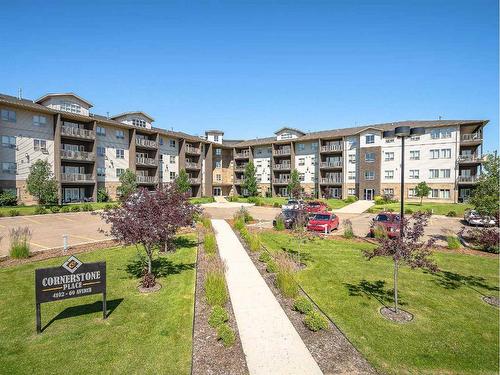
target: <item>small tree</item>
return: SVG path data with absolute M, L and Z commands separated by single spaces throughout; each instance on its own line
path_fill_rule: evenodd
M 30 172 L 26 181 L 26 184 L 28 192 L 37 199 L 38 203 L 42 205 L 57 203 L 58 197 L 58 188 L 57 183 L 52 172 L 50 163 L 45 160 L 37 160 L 30 168 Z
M 293 169 L 291 173 L 290 178 L 288 185 L 288 192 L 291 198 L 298 198 L 300 197 L 302 193 L 302 189 L 301 187 L 299 174 L 297 170 Z
M 478 184 L 476 186 L 469 201 L 480 214 L 484 215 L 497 216 L 500 202 L 499 200 L 500 194 L 500 157 L 493 155 L 489 155 L 484 165 L 484 172 L 479 178 Z
M 189 181 L 189 176 L 186 171 L 187 170 L 181 169 L 183 170 L 180 170 L 179 174 L 175 181 L 179 191 L 182 193 L 186 193 L 191 189 L 191 185 Z
M 432 272 L 436 272 L 438 269 L 435 263 L 430 260 L 431 248 L 434 243 L 434 239 L 431 239 L 425 243 L 421 241 L 426 226 L 430 215 L 427 213 L 417 213 L 412 216 L 411 221 L 405 218 L 403 222 L 403 229 L 399 236 L 393 239 L 385 238 L 380 239 L 380 244 L 376 249 L 369 251 L 365 251 L 364 255 L 370 260 L 375 257 L 384 256 L 392 258 L 393 262 L 394 294 L 394 311 L 398 314 L 398 275 L 400 264 L 408 264 L 412 269 L 417 268 L 424 268 L 428 269 Z
M 97 201 L 100 202 L 108 202 L 109 200 L 109 195 L 105 188 L 103 187 L 101 188 L 99 188 L 97 192 Z
M 252 161 L 249 161 L 246 166 L 245 168 L 244 175 L 244 181 L 242 187 L 248 192 L 249 196 L 257 196 L 258 194 L 257 184 L 256 173 L 255 167 Z
M 129 196 L 131 194 L 137 191 L 137 178 L 135 174 L 131 170 L 127 169 L 123 174 L 119 176 L 120 186 L 116 189 L 122 200 L 126 200 Z
M 431 188 L 427 185 L 425 181 L 421 181 L 415 188 L 415 195 L 418 197 L 420 197 L 420 206 L 421 204 L 422 206 L 423 198 L 428 196 L 431 190 Z
M 152 191 L 142 188 L 135 194 L 130 194 L 121 207 L 106 211 L 101 214 L 104 220 L 111 225 L 110 234 L 123 244 L 141 244 L 147 254 L 147 268 L 142 282 L 144 287 L 153 287 L 155 282 L 152 272 L 152 263 L 154 251 L 164 245 L 171 244 L 178 229 L 192 223 L 194 215 L 199 213 L 199 209 L 188 201 L 185 194 L 180 192 L 176 184 L 167 184 L 164 188 Z

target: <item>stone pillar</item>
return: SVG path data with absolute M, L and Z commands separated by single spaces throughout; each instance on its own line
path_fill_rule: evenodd
M 204 153 L 205 161 L 205 174 L 204 178 L 205 190 L 205 196 L 213 196 L 213 144 L 205 144 L 205 155 Z
M 62 122 L 60 113 L 59 114 L 54 115 L 54 176 L 57 182 L 58 192 L 58 203 L 61 204 L 62 202 L 62 196 L 61 173 L 61 132 Z
M 136 129 L 130 129 L 129 132 L 129 169 L 133 172 L 135 173 L 136 169 Z

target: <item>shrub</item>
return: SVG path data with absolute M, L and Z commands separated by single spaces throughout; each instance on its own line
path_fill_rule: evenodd
M 376 205 L 382 205 L 386 203 L 386 202 L 382 196 L 375 196 L 374 199 Z
M 299 312 L 303 314 L 307 314 L 313 311 L 314 307 L 310 300 L 305 297 L 298 297 L 295 301 L 293 307 L 294 310 Z
M 236 337 L 234 332 L 230 326 L 226 323 L 222 323 L 218 328 L 217 331 L 218 339 L 222 340 L 223 344 L 225 347 L 229 347 L 233 345 Z
M 343 223 L 344 225 L 344 230 L 343 237 L 347 239 L 352 239 L 354 236 L 353 228 L 352 227 L 352 222 L 349 220 L 351 219 L 345 219 Z
M 17 205 L 17 195 L 9 191 L 4 191 L 0 193 L 0 206 L 13 206 Z
M 228 294 L 225 283 L 224 272 L 224 265 L 221 260 L 216 258 L 211 260 L 208 264 L 207 269 L 204 285 L 207 302 L 210 306 L 224 306 L 228 300 Z
M 72 206 L 71 209 L 72 212 L 80 212 L 80 207 L 78 206 Z
M 202 222 L 203 227 L 210 230 L 212 226 L 211 227 L 211 223 L 210 218 L 209 218 L 205 216 L 203 216 L 201 220 Z
M 0 212 L 0 217 L 6 216 L 5 215 L 5 213 L 1 211 Z
M 206 254 L 210 256 L 212 256 L 216 254 L 216 242 L 215 235 L 212 233 L 207 233 L 204 238 L 204 249 Z
M 247 243 L 248 243 L 250 234 L 248 231 L 249 230 L 245 227 L 240 230 L 240 234 L 243 240 Z
M 305 325 L 311 330 L 311 331 L 316 332 L 323 329 L 327 329 L 328 327 L 328 321 L 318 312 L 313 310 L 307 314 L 304 320 Z
M 50 209 L 51 212 L 54 213 L 58 213 L 60 211 L 60 207 L 58 206 L 51 206 Z
M 47 210 L 43 207 L 41 206 L 37 206 L 34 211 L 34 214 L 39 215 L 47 214 Z
M 234 227 L 239 231 L 240 231 L 244 228 L 245 224 L 243 219 L 241 218 L 236 218 L 234 222 Z
M 278 231 L 283 231 L 285 228 L 285 224 L 284 220 L 280 217 L 279 216 L 276 220 L 275 230 L 276 229 Z
M 214 306 L 210 314 L 208 321 L 209 325 L 213 327 L 214 328 L 218 327 L 229 320 L 229 316 L 228 312 L 222 307 L 217 305 L 215 306 Z
M 109 200 L 109 195 L 105 188 L 99 188 L 97 192 L 97 202 L 108 202 Z
M 282 207 L 280 206 L 282 205 L 278 202 L 274 202 L 273 205 L 273 207 L 278 208 Z
M 344 200 L 347 203 L 351 203 L 356 202 L 358 198 L 355 196 L 351 196 L 353 195 L 349 196 Z
M 279 253 L 275 259 L 277 268 L 276 283 L 277 286 L 285 297 L 292 298 L 296 297 L 298 294 L 298 286 L 295 279 L 294 270 L 295 266 L 293 262 L 287 254 L 283 253 Z
M 32 235 L 29 227 L 20 227 L 16 228 L 12 228 L 9 233 L 10 241 L 10 256 L 14 258 L 25 258 L 29 257 L 30 248 L 29 243 Z
M 456 236 L 452 235 L 450 235 L 446 237 L 446 238 L 449 250 L 450 249 L 459 249 L 461 246 L 460 240 Z
M 453 211 L 449 211 L 446 215 L 448 217 L 456 217 L 457 215 L 457 213 L 456 212 L 452 210 Z
M 259 261 L 266 263 L 273 259 L 272 258 L 270 254 L 266 251 L 263 251 L 260 255 L 258 259 L 259 259 Z
M 373 232 L 373 237 L 379 239 L 387 238 L 388 237 L 386 229 L 381 225 L 375 225 Z
M 93 206 L 89 203 L 84 203 L 81 208 L 81 210 L 85 212 L 94 211 L 94 210 Z
M 267 263 L 266 267 L 266 271 L 269 273 L 276 273 L 277 271 L 277 265 L 274 259 L 270 259 L 270 260 L 265 263 Z
M 387 211 L 389 212 L 393 212 L 396 211 L 392 208 L 388 208 Z
M 253 218 L 245 207 L 242 206 L 234 215 L 233 218 L 235 220 L 241 219 L 245 223 L 249 223 L 247 222 L 253 221 Z
M 226 198 L 228 199 L 227 200 L 230 202 L 238 202 L 239 199 L 238 196 L 230 196 Z
M 407 214 L 413 214 L 413 210 L 410 208 L 405 208 L 404 213 Z
M 20 215 L 20 211 L 16 209 L 11 209 L 11 211 L 10 209 L 8 213 L 9 215 L 10 216 L 18 216 Z
M 261 247 L 261 243 L 259 238 L 257 235 L 253 234 L 249 234 L 247 241 L 249 248 L 252 252 L 254 252 L 259 251 Z
M 116 207 L 112 204 L 109 204 L 109 203 L 104 206 L 104 211 L 108 211 Z
M 427 214 L 432 215 L 433 213 L 433 209 L 429 208 L 428 207 L 425 211 Z
M 60 211 L 61 213 L 65 213 L 70 212 L 70 207 L 68 206 L 65 206 L 61 207 Z
M 481 247 L 483 251 L 494 253 L 498 254 L 500 250 L 499 244 L 500 232 L 498 228 L 473 228 L 475 229 L 470 229 L 462 235 L 471 239 L 474 244 Z

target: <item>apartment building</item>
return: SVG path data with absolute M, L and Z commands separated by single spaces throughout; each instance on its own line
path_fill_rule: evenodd
M 129 169 L 136 173 L 138 185 L 152 189 L 161 184 L 173 181 L 182 168 L 189 174 L 192 196 L 231 195 L 246 195 L 243 186 L 245 168 L 250 161 L 255 165 L 259 191 L 262 195 L 287 196 L 287 187 L 292 169 L 298 171 L 304 193 L 311 196 L 342 198 L 353 195 L 361 199 L 372 199 L 377 195 L 392 195 L 398 199 L 403 193 L 409 199 L 415 198 L 415 186 L 421 181 L 426 181 L 432 189 L 429 197 L 438 201 L 461 201 L 467 199 L 477 180 L 484 158 L 482 154 L 482 131 L 488 120 L 476 120 L 406 121 L 307 133 L 297 129 L 284 127 L 276 131 L 273 137 L 245 140 L 226 140 L 221 130 L 208 130 L 203 137 L 167 130 L 153 126 L 154 118 L 141 111 L 131 111 L 112 116 L 102 116 L 91 113 L 92 103 L 74 93 L 46 94 L 35 101 L 0 94 L 0 162 L 0 189 L 15 191 L 21 201 L 30 204 L 33 200 L 26 190 L 26 180 L 31 165 L 38 159 L 49 160 L 58 183 L 61 202 L 71 202 L 97 198 L 97 189 L 104 188 L 115 199 L 120 175 Z M 383 139 L 382 132 L 399 126 L 417 126 L 425 128 L 425 134 L 407 140 L 405 156 L 405 180 L 404 191 L 400 192 L 401 140 L 396 138 Z

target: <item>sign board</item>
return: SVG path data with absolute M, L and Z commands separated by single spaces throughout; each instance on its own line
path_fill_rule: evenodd
M 35 270 L 36 315 L 36 322 L 37 332 L 41 333 L 41 313 L 40 304 L 43 303 L 85 296 L 95 294 L 102 294 L 103 308 L 103 319 L 106 319 L 106 262 L 87 263 L 83 263 L 75 257 L 71 256 L 59 267 L 44 268 Z

